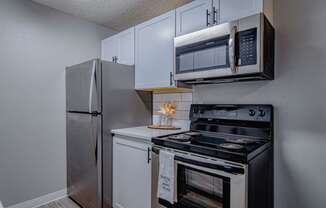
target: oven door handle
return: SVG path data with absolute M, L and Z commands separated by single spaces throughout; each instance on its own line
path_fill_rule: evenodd
M 202 162 L 189 159 L 181 157 L 176 155 L 175 157 L 175 161 L 179 161 L 184 163 L 196 166 L 203 167 L 207 168 L 221 171 L 229 173 L 234 175 L 243 174 L 245 173 L 245 170 L 243 168 L 237 167 L 227 166 L 215 164 Z
M 175 154 L 174 160 L 177 161 L 183 162 L 183 163 L 201 167 L 209 168 L 210 169 L 217 170 L 229 173 L 235 175 L 241 174 L 242 176 L 245 172 L 245 170 L 244 168 L 231 166 L 221 165 L 209 163 L 202 162 L 186 158 L 176 155 Z M 158 155 L 159 155 L 160 148 L 152 147 L 152 152 Z

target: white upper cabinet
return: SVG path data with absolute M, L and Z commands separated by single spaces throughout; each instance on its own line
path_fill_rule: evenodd
M 176 32 L 177 36 L 185 34 L 206 28 L 207 27 L 212 24 L 213 17 L 212 12 L 212 0 L 197 0 L 176 9 Z
M 101 51 L 101 59 L 107 61 L 114 62 L 114 57 L 117 57 L 119 52 L 119 45 L 118 36 L 114 35 L 104 40 L 102 40 Z
M 175 24 L 175 10 L 169 12 L 143 23 L 135 27 L 135 88 L 140 89 L 161 88 L 174 87 L 174 84 L 172 74 L 173 70 L 174 50 Z
M 134 39 L 134 31 L 135 33 L 134 27 L 131 28 L 126 30 L 106 39 L 102 41 L 102 60 L 111 61 L 115 61 L 120 64 L 133 65 L 134 65 L 134 44 L 135 46 Z
M 263 11 L 263 0 L 219 0 L 220 10 L 220 23 L 224 23 L 227 22 L 241 18 L 255 14 Z
M 121 64 L 132 65 L 134 65 L 134 57 L 135 51 L 134 53 L 135 41 L 134 39 L 135 35 L 135 31 L 134 27 L 120 33 L 119 34 L 119 53 L 117 62 Z
M 113 138 L 113 208 L 151 208 L 151 173 L 150 150 L 150 145 L 148 144 L 119 137 L 118 135 Z
M 273 0 L 195 0 L 190 3 L 180 7 L 176 9 L 176 34 L 177 36 L 189 33 L 206 28 L 207 27 L 216 25 L 259 13 L 264 13 L 273 25 Z

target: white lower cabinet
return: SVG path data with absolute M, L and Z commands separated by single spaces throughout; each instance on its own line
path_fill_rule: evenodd
M 113 139 L 113 208 L 151 208 L 151 165 L 149 157 L 150 157 L 151 145 L 147 143 L 139 141 L 136 139 L 118 136 L 114 136 Z

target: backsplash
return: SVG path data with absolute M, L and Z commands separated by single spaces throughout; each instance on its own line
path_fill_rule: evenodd
M 154 93 L 153 96 L 153 115 L 159 115 L 158 111 L 160 110 L 160 105 L 167 102 L 172 102 L 176 104 L 177 106 L 176 115 L 174 119 L 173 118 L 173 123 L 174 125 L 179 127 L 184 126 L 189 126 L 189 115 L 190 107 L 192 103 L 192 93 Z

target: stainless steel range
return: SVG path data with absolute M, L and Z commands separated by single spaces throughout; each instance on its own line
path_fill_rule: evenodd
M 192 105 L 190 113 L 191 127 L 189 132 L 151 139 L 154 145 L 152 149 L 152 207 L 183 208 L 273 208 L 273 107 L 269 105 Z M 175 154 L 174 160 L 177 172 L 176 176 L 177 180 L 175 187 L 177 198 L 177 202 L 173 204 L 157 198 L 157 183 L 159 167 L 159 152 L 162 150 L 169 151 Z

